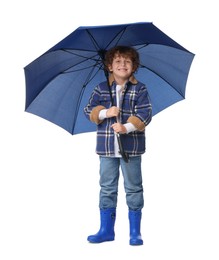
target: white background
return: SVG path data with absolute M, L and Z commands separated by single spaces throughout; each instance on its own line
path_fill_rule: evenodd
M 0 114 L 0 147 L 1 151 L 0 168 L 0 259 L 45 260 L 54 259 L 124 259 L 129 257 L 141 260 L 166 259 L 170 260 L 219 259 L 219 211 L 218 122 L 218 48 L 219 44 L 216 0 L 200 1 L 187 0 L 183 1 L 170 0 L 132 1 L 56 1 L 35 1 L 2 1 L 0 5 L 1 48 L 0 65 L 1 77 Z M 80 26 L 115 24 L 130 22 L 152 22 L 172 38 L 196 55 L 192 64 L 187 84 L 186 99 L 165 110 L 154 117 L 147 131 L 147 153 L 143 157 L 143 172 L 145 195 L 145 206 L 143 210 L 142 231 L 144 242 L 143 247 L 132 247 L 128 245 L 129 239 L 128 213 L 121 177 L 116 226 L 116 241 L 95 245 L 87 243 L 87 235 L 97 232 L 99 225 L 98 195 L 99 191 L 98 180 L 99 161 L 95 151 L 95 133 L 82 134 L 73 136 L 57 126 L 24 111 L 25 97 L 25 88 L 24 67 Z

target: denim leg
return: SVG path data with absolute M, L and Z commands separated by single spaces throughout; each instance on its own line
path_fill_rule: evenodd
M 100 157 L 100 182 L 99 180 L 100 188 L 99 205 L 100 209 L 116 208 L 117 204 L 118 188 L 119 175 L 120 159 L 118 158 L 104 157 Z
M 121 167 L 123 175 L 124 181 L 124 186 L 126 194 L 126 201 L 129 209 L 132 210 L 140 210 L 142 209 L 144 205 L 143 188 L 142 182 L 141 161 L 141 156 L 137 156 L 135 157 L 130 157 L 130 160 L 127 164 L 122 158 L 121 161 Z

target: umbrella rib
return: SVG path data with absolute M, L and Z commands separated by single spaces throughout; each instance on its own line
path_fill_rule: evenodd
M 184 98 L 185 98 L 183 94 L 178 91 L 174 86 L 172 86 L 170 82 L 169 82 L 159 74 L 157 73 L 153 70 L 149 68 L 144 65 L 139 64 L 141 65 L 138 67 L 143 68 L 144 68 L 150 71 L 158 76 L 160 77 L 158 78 L 160 78 L 173 88 L 178 94 Z
M 91 66 L 92 68 L 92 69 L 89 73 L 87 77 L 83 86 L 84 89 L 90 81 L 95 77 L 100 70 L 100 68 L 97 70 L 93 76 L 92 75 L 95 68 L 95 66 Z
M 86 31 L 90 37 L 92 41 L 94 46 L 95 46 L 96 50 L 100 49 L 100 48 L 97 42 L 91 33 L 87 28 Z
M 124 28 L 118 33 L 117 32 L 117 36 L 116 34 L 113 39 L 112 39 L 110 43 L 114 41 L 114 39 L 116 39 L 119 34 L 121 34 L 118 40 L 117 39 L 117 44 L 116 42 L 115 46 L 119 44 L 118 43 L 122 37 L 126 30 L 128 26 L 124 26 L 126 27 Z M 109 47 L 109 44 L 108 45 Z
M 98 55 L 96 54 L 91 57 L 89 57 L 82 55 L 79 54 L 71 51 L 69 50 L 76 50 L 74 49 L 63 49 L 65 48 L 61 49 L 63 51 L 67 53 L 72 54 L 79 57 L 84 58 L 87 60 L 94 60 L 95 61 L 99 59 L 97 59 L 92 58 Z M 82 50 L 85 51 L 90 51 L 88 50 Z M 80 49 L 79 51 L 81 51 Z
M 76 53 L 71 52 L 67 49 L 62 49 L 62 51 L 66 52 L 79 57 L 83 58 L 85 59 L 81 61 L 71 66 L 70 66 L 61 72 L 60 73 L 60 74 L 65 73 L 69 73 L 79 71 L 90 68 L 96 66 L 101 68 L 101 69 L 103 68 L 103 64 L 102 63 L 99 59 L 100 58 L 95 58 L 95 59 L 93 58 L 97 55 L 95 55 L 91 57 L 86 57 L 82 55 L 80 55 Z M 91 60 L 95 62 L 97 64 L 93 65 L 92 65 L 85 67 L 79 69 L 71 70 L 70 69 L 80 64 L 84 63 L 89 60 Z
M 79 109 L 83 94 L 85 90 L 86 85 L 83 85 L 82 90 L 81 88 L 80 96 L 78 100 L 75 112 L 76 118 L 73 123 L 72 128 L 72 133 L 73 135 L 74 131 L 78 115 L 78 113 Z
M 87 61 L 90 60 L 94 61 L 95 62 L 99 61 L 99 60 L 98 56 L 97 58 L 93 58 L 97 56 L 97 54 L 94 55 L 90 57 L 84 56 L 74 52 L 68 51 L 71 49 L 62 49 L 62 51 L 63 51 L 76 56 L 79 57 L 84 58 L 84 60 L 76 64 L 76 65 Z
M 118 37 L 119 34 L 120 36 L 116 44 L 114 45 L 116 46 L 125 32 L 125 31 L 128 26 L 126 26 L 116 34 L 108 43 L 104 50 L 106 50 L 109 45 Z M 101 49 L 94 37 L 91 33 L 90 30 L 86 29 L 86 30 L 92 41 L 97 51 L 100 52 Z
M 75 64 L 74 66 L 71 66 L 67 69 L 60 73 L 60 74 L 64 73 L 62 74 L 66 73 L 70 73 L 75 72 L 82 71 L 86 69 L 87 69 L 95 67 L 93 65 L 85 67 L 79 69 L 71 70 L 70 69 L 79 64 Z M 99 67 L 100 67 L 99 70 L 100 68 L 101 70 L 101 66 L 100 66 L 96 66 Z
M 78 113 L 80 106 L 83 95 L 83 94 L 88 83 L 96 76 L 100 69 L 99 67 L 99 69 L 91 78 L 91 76 L 93 73 L 95 66 L 93 66 L 92 70 L 91 70 L 86 79 L 81 89 L 80 96 L 78 100 L 76 108 L 76 113 L 75 113 L 78 117 Z M 75 126 L 77 119 L 76 117 L 76 121 L 75 119 L 72 127 L 72 133 L 74 132 Z

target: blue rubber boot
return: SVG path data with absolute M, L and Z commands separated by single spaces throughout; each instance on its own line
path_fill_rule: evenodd
M 116 209 L 114 208 L 111 208 L 107 209 L 103 209 L 105 210 L 100 209 L 100 220 L 101 222 L 99 232 L 94 235 L 92 235 L 88 236 L 87 240 L 92 243 L 99 243 L 107 241 L 113 241 L 115 237 L 114 229 L 116 214 Z
M 143 241 L 142 239 L 140 230 L 141 218 L 142 215 L 141 210 L 133 211 L 134 210 L 129 210 L 129 214 L 130 232 L 130 239 L 129 244 L 132 245 L 143 245 Z

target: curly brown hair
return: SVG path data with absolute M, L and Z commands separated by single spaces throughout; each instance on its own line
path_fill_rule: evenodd
M 131 59 L 133 64 L 133 68 L 134 72 L 138 69 L 140 63 L 139 56 L 138 52 L 133 47 L 127 46 L 115 46 L 106 52 L 105 57 L 105 61 L 104 61 L 106 69 L 108 70 L 108 66 L 111 65 L 112 65 L 113 59 L 114 59 L 116 55 L 122 56 L 127 58 L 127 57 Z

